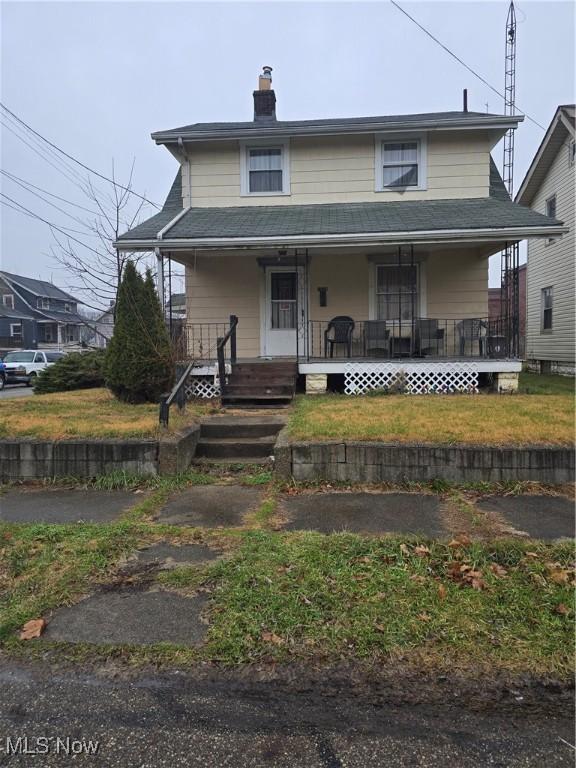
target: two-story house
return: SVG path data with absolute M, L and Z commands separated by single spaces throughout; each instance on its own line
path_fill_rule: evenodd
M 0 348 L 65 348 L 78 346 L 83 322 L 77 311 L 78 300 L 49 282 L 0 271 Z
M 529 366 L 541 372 L 575 373 L 576 336 L 575 283 L 575 240 L 576 218 L 575 188 L 576 168 L 575 105 L 563 105 L 558 108 L 529 168 L 516 197 L 518 203 L 529 207 L 533 210 L 562 220 L 568 228 L 568 233 L 561 238 L 530 239 L 528 245 L 527 322 L 526 357 Z
M 249 383 L 270 397 L 281 392 L 264 375 L 264 361 L 272 360 L 277 375 L 281 359 L 306 381 L 306 391 L 321 391 L 333 385 L 350 394 L 388 385 L 402 377 L 410 392 L 476 390 L 481 378 L 491 373 L 502 386 L 513 385 L 521 364 L 508 356 L 506 329 L 488 321 L 488 259 L 510 243 L 529 237 L 549 238 L 565 232 L 560 221 L 512 203 L 490 154 L 507 130 L 516 128 L 523 118 L 462 111 L 392 116 L 278 121 L 270 68 L 265 68 L 254 95 L 254 118 L 251 122 L 199 123 L 152 134 L 181 164 L 162 211 L 120 237 L 115 246 L 125 251 L 156 250 L 160 275 L 165 258 L 186 265 L 188 356 L 199 361 L 198 375 L 213 374 L 216 338 L 224 336 L 230 314 L 238 318 L 235 332 L 237 359 L 227 351 L 227 374 L 214 384 L 227 386 L 228 401 L 250 396 Z

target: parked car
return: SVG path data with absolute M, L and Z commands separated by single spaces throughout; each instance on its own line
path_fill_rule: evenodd
M 6 379 L 5 383 L 9 384 L 16 383 L 24 383 L 31 387 L 36 376 L 47 367 L 63 357 L 65 353 L 51 350 L 20 350 L 8 352 L 4 358 L 4 363 L 6 374 Z
M 4 363 L 1 359 L 0 362 L 0 391 L 5 388 L 6 380 L 6 368 Z

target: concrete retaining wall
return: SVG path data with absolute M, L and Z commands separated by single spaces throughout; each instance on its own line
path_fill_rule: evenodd
M 575 482 L 575 449 L 537 446 L 527 448 L 475 446 L 463 445 L 447 447 L 369 442 L 290 443 L 282 432 L 275 447 L 275 471 L 282 477 L 303 481 L 319 479 L 352 482 L 396 482 L 411 481 L 420 482 L 437 479 L 460 483 L 481 482 L 532 481 L 553 484 Z
M 184 471 L 189 467 L 194 454 L 199 435 L 199 426 L 195 425 L 187 429 L 159 440 L 145 439 L 66 440 L 49 442 L 30 439 L 0 440 L 0 481 L 41 479 L 59 477 L 75 477 L 88 478 L 117 471 L 138 474 L 173 474 Z

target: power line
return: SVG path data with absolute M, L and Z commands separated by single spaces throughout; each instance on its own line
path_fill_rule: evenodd
M 31 217 L 44 223 L 53 229 L 99 256 L 103 256 L 100 252 L 69 234 L 69 231 L 77 231 L 73 230 L 64 231 L 69 228 L 62 228 L 47 220 L 37 214 L 16 201 L 4 193 L 0 192 L 0 196 L 4 198 L 14 205 L 19 207 L 16 210 L 21 213 L 25 213 Z M 85 234 L 81 232 L 77 232 L 77 234 Z
M 12 180 L 18 182 L 26 186 L 39 191 L 54 198 L 80 209 L 86 212 L 97 216 L 101 216 L 101 213 L 89 209 L 77 203 L 50 192 L 41 187 L 39 187 L 24 179 L 23 179 L 8 171 L 1 169 L 0 172 Z
M 19 181 L 9 176 L 8 177 L 11 181 L 19 186 L 29 193 L 34 195 L 47 204 L 53 207 L 57 210 L 83 226 L 86 226 L 86 223 L 77 217 L 68 212 L 49 200 L 39 193 L 29 188 Z M 0 173 L 6 175 L 4 171 L 0 169 Z M 93 237 L 93 233 L 85 233 Z
M 505 95 L 496 88 L 452 51 L 405 10 L 394 0 L 390 0 L 391 3 L 435 42 L 453 58 L 501 98 L 505 100 Z M 526 112 L 522 110 L 523 114 L 533 123 L 538 126 L 541 130 L 546 131 L 546 128 L 533 118 Z
M 10 115 L 34 134 L 54 149 L 86 170 L 102 179 L 150 204 L 159 209 L 160 206 L 142 195 L 125 186 L 118 183 L 86 165 L 60 148 L 41 134 L 36 131 L 3 104 L 0 101 L 0 106 Z

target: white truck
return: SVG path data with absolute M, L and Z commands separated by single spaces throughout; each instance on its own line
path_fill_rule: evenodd
M 3 361 L 5 369 L 5 384 L 24 383 L 30 387 L 33 383 L 35 377 L 43 370 L 47 367 L 63 357 L 65 353 L 53 350 L 25 350 L 11 351 L 6 354 Z

